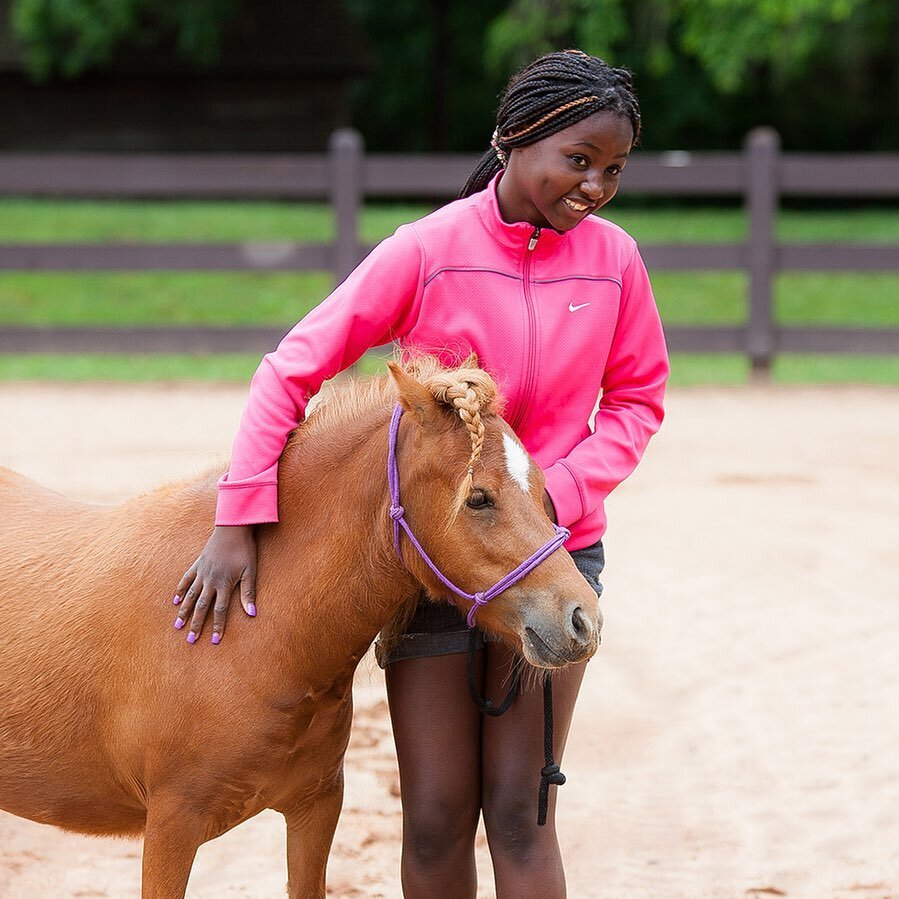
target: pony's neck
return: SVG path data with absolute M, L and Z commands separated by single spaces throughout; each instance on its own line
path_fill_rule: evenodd
M 279 474 L 279 525 L 261 528 L 259 543 L 259 598 L 271 615 L 283 616 L 288 665 L 295 666 L 294 675 L 307 681 L 306 672 L 314 672 L 325 680 L 359 661 L 378 632 L 402 602 L 417 592 L 416 583 L 397 559 L 392 543 L 386 470 L 388 423 L 383 406 L 336 428 L 313 428 L 291 441 L 281 459 Z

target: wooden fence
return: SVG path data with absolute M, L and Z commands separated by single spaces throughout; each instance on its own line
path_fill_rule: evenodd
M 366 155 L 358 132 L 346 129 L 333 134 L 328 153 L 296 155 L 204 155 L 0 154 L 0 196 L 184 199 L 188 198 L 326 200 L 333 204 L 337 238 L 330 244 L 263 243 L 91 244 L 0 244 L 0 270 L 81 271 L 268 271 L 331 270 L 340 281 L 369 250 L 358 240 L 358 215 L 365 198 L 453 198 L 473 167 L 474 158 L 465 154 Z M 899 154 L 855 155 L 781 154 L 777 133 L 763 128 L 749 133 L 743 153 L 637 153 L 629 164 L 623 192 L 656 196 L 742 197 L 749 220 L 748 239 L 742 243 L 641 244 L 649 270 L 742 270 L 749 276 L 747 323 L 733 326 L 668 326 L 666 330 L 671 350 L 747 354 L 756 372 L 768 370 L 775 353 L 899 353 L 899 328 L 784 326 L 773 320 L 772 297 L 774 277 L 781 271 L 899 271 L 899 246 L 850 243 L 798 244 L 778 242 L 775 235 L 776 214 L 781 197 L 825 197 L 829 199 L 899 198 Z M 263 352 L 275 345 L 291 322 L 280 328 L 220 327 L 0 327 L 0 353 L 63 352 Z

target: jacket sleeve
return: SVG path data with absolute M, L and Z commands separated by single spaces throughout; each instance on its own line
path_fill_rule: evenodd
M 278 460 L 291 431 L 303 420 L 308 401 L 317 393 L 323 382 L 349 367 L 371 348 L 401 337 L 414 325 L 423 281 L 424 254 L 413 227 L 406 225 L 376 247 L 334 292 L 300 321 L 262 361 L 253 378 L 232 453 L 229 471 L 219 480 L 216 525 L 236 525 L 278 521 Z
M 663 400 L 669 369 L 665 340 L 646 269 L 635 245 L 633 255 L 623 274 L 621 299 L 617 321 L 602 381 L 602 393 L 592 433 L 546 470 L 546 489 L 552 499 L 560 526 L 569 526 L 594 511 L 610 492 L 633 472 L 651 436 L 659 429 L 663 418 Z

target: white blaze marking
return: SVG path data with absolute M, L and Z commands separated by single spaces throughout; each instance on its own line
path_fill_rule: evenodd
M 507 468 L 512 479 L 527 493 L 530 489 L 529 477 L 530 467 L 530 460 L 527 453 L 519 442 L 507 433 L 503 433 L 503 439 Z

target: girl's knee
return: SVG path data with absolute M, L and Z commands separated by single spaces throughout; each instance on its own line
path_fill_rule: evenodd
M 554 825 L 551 812 L 544 827 L 537 826 L 537 788 L 504 793 L 485 799 L 484 808 L 485 828 L 491 852 L 495 857 L 498 853 L 524 866 L 536 856 L 545 854 L 548 842 L 555 846 L 556 842 Z
M 410 854 L 422 865 L 432 865 L 470 850 L 473 846 L 479 817 L 478 810 L 451 798 L 427 797 L 423 802 L 404 803 L 403 814 L 403 838 L 404 854 Z

